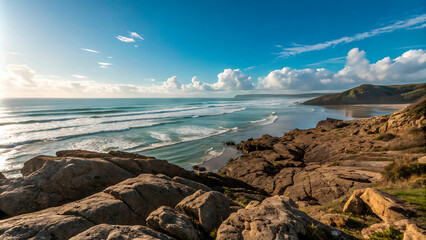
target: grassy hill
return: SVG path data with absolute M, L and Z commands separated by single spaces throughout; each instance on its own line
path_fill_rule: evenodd
M 421 84 L 392 85 L 387 86 L 364 84 L 341 93 L 325 95 L 304 102 L 305 105 L 333 105 L 356 104 L 392 104 L 411 103 L 426 97 L 426 82 Z

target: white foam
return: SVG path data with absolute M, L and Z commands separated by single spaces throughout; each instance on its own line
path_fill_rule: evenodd
M 165 133 L 161 132 L 151 131 L 150 133 L 151 137 L 162 141 L 162 142 L 166 142 L 171 141 L 171 138 Z

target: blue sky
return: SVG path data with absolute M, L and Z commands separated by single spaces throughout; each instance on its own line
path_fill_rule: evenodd
M 204 96 L 207 92 L 212 96 L 229 96 L 242 92 L 301 92 L 343 89 L 364 83 L 387 84 L 414 82 L 424 82 L 426 78 L 425 48 L 426 44 L 426 6 L 424 1 L 211 1 L 132 1 L 76 0 L 66 1 L 44 0 L 0 0 L 0 45 L 3 97 L 42 97 L 59 95 L 69 97 L 106 96 L 121 97 Z M 390 58 L 386 66 L 369 65 L 386 58 Z M 350 50 L 353 64 L 348 66 Z M 406 58 L 400 58 L 408 51 Z M 90 52 L 81 49 L 95 50 Z

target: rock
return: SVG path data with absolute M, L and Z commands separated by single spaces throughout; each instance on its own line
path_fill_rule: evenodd
M 158 231 L 167 233 L 167 234 L 182 240 L 198 240 L 198 234 L 190 218 L 174 209 L 169 207 L 162 206 L 156 210 L 151 213 L 146 220 L 147 226 L 153 229 Z
M 421 229 L 414 224 L 409 224 L 407 225 L 406 226 L 406 231 L 405 229 L 403 240 L 422 240 L 426 239 L 426 235 L 425 231 Z
M 64 206 L 49 208 L 41 211 L 21 215 L 2 220 L 0 220 L 0 239 L 28 239 L 33 237 L 50 236 L 56 236 L 51 239 L 67 239 L 95 225 L 101 224 L 122 225 L 144 225 L 146 219 L 151 212 L 162 206 L 166 206 L 173 207 L 183 199 L 199 190 L 170 180 L 165 177 L 157 176 L 150 174 L 142 174 L 137 177 L 128 179 L 118 184 L 112 186 L 101 192 L 92 195 L 83 199 L 63 205 Z
M 173 178 L 173 181 L 192 187 L 196 189 L 200 189 L 207 192 L 210 191 L 212 191 L 212 189 L 201 183 L 200 183 L 190 180 L 180 177 L 177 176 Z
M 39 157 L 38 159 L 42 159 L 46 160 L 43 165 L 39 164 L 42 160 L 32 161 L 31 159 L 29 163 L 36 163 L 27 165 L 26 177 L 6 180 L 0 187 L 0 210 L 9 216 L 13 216 L 46 208 L 60 205 L 71 200 L 76 200 L 102 190 L 106 187 L 117 183 L 134 176 L 133 174 L 112 163 L 99 159 L 86 159 L 71 157 L 66 157 L 52 160 Z M 28 169 L 35 170 L 35 166 L 42 167 L 36 171 L 32 172 Z
M 382 232 L 388 230 L 391 226 L 400 231 L 403 232 L 406 230 L 407 225 L 411 224 L 409 220 L 407 219 L 403 219 L 405 220 L 402 220 L 392 223 L 387 222 L 379 223 L 374 224 L 366 228 L 362 229 L 361 233 L 364 238 L 370 238 L 372 234 L 373 234 L 376 232 Z
M 424 156 L 419 158 L 418 158 L 417 162 L 418 160 L 418 163 L 421 163 L 426 164 L 426 156 Z
M 323 120 L 319 122 L 318 123 L 316 126 L 317 129 L 326 129 L 341 128 L 349 125 L 350 124 L 346 123 L 342 120 L 335 119 L 331 118 L 327 118 L 326 120 Z
M 262 239 L 266 240 L 279 239 L 302 239 L 309 234 L 320 235 L 325 239 L 331 239 L 332 235 L 339 239 L 347 239 L 345 234 L 315 220 L 296 208 L 296 204 L 289 198 L 281 196 L 276 196 L 265 199 L 261 204 L 251 204 L 245 208 L 231 214 L 219 227 L 217 237 L 218 240 L 225 239 L 229 240 L 236 239 Z M 315 225 L 315 230 L 310 226 Z
M 136 239 L 153 240 L 170 240 L 173 239 L 164 234 L 155 231 L 147 227 L 138 225 L 132 226 L 111 225 L 105 224 L 101 224 L 93 227 L 71 238 L 71 240 L 101 240 L 105 239 L 112 240 Z
M 229 146 L 235 146 L 236 144 L 232 141 L 228 141 L 224 143 L 224 145 Z
M 405 219 L 412 213 L 403 207 L 399 202 L 399 200 L 391 195 L 372 188 L 367 188 L 364 192 L 360 197 L 363 201 L 369 208 L 375 214 L 384 221 L 389 222 L 394 222 Z
M 341 214 L 326 214 L 321 217 L 320 221 L 325 224 L 335 227 L 341 228 L 347 226 L 348 223 L 350 219 L 349 216 L 348 216 Z
M 0 180 L 6 179 L 6 178 L 0 171 Z
M 193 218 L 198 220 L 204 231 L 208 233 L 215 229 L 217 229 L 220 225 L 232 212 L 237 211 L 240 207 L 236 206 L 236 204 L 232 204 L 232 201 L 226 196 L 221 193 L 215 191 L 205 192 L 200 190 L 192 195 L 182 200 L 176 207 L 179 210 L 183 212 Z
M 9 218 L 8 219 L 0 220 L 0 239 L 55 239 L 62 240 L 69 239 L 73 236 L 93 226 L 94 224 L 82 217 L 70 215 L 57 215 L 55 211 L 59 208 L 50 208 L 34 213 L 26 214 Z
M 197 165 L 193 165 L 192 168 L 197 171 L 202 172 L 206 171 L 206 168 L 202 166 Z
M 364 193 L 365 189 L 359 189 L 354 191 L 348 200 L 345 204 L 343 208 L 343 212 L 349 212 L 358 215 L 360 215 L 364 213 L 366 209 L 366 207 L 363 201 L 360 197 L 363 193 Z

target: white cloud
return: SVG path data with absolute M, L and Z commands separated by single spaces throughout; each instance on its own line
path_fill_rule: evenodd
M 93 53 L 100 53 L 100 52 L 95 50 L 83 48 L 81 48 L 81 50 Z
M 254 85 L 252 81 L 250 76 L 244 74 L 238 69 L 232 70 L 234 69 L 225 69 L 223 73 L 218 74 L 218 82 L 215 83 L 211 85 L 213 89 L 220 90 L 249 90 L 253 89 Z
M 76 75 L 72 75 L 72 77 L 79 79 L 86 79 L 87 77 L 82 75 L 74 74 Z
M 371 30 L 371 31 L 360 33 L 358 33 L 352 36 L 347 36 L 332 40 L 321 43 L 310 45 L 303 45 L 293 44 L 293 47 L 285 47 L 279 46 L 282 50 L 279 54 L 279 56 L 284 58 L 306 52 L 321 50 L 338 45 L 358 41 L 385 33 L 393 32 L 394 31 L 404 29 L 417 29 L 426 27 L 426 14 L 424 14 L 419 16 L 412 18 L 395 22 L 389 25 Z
M 112 59 L 114 57 L 109 56 L 106 58 Z
M 107 68 L 112 65 L 112 63 L 102 62 L 98 62 L 100 68 Z
M 120 35 L 119 34 L 116 38 L 121 41 L 124 42 L 128 43 L 130 42 L 134 42 L 136 41 L 132 38 L 125 37 Z
M 110 84 L 87 80 L 83 78 L 79 78 L 74 80 L 65 79 L 59 76 L 51 77 L 51 75 L 38 75 L 29 67 L 25 65 L 8 65 L 4 71 L 0 69 L 0 97 L 172 97 L 205 96 L 206 91 L 224 91 L 228 92 L 233 90 L 247 88 L 242 85 L 253 85 L 245 82 L 251 78 L 241 73 L 239 70 L 226 69 L 223 73 L 218 75 L 219 78 L 217 83 L 211 84 L 200 82 L 196 76 L 193 77 L 191 83 L 187 84 L 183 84 L 178 81 L 176 76 L 170 77 L 166 81 L 150 86 L 146 86 L 130 84 Z M 242 81 L 242 83 L 235 83 L 235 81 Z M 82 75 L 74 75 L 74 77 Z
M 322 81 L 323 82 L 329 82 L 333 76 L 333 73 L 323 68 L 315 69 L 309 69 L 311 68 L 303 69 L 292 69 L 288 67 L 284 67 L 283 69 L 273 71 L 268 74 L 267 77 L 259 79 L 259 84 L 260 88 L 271 89 L 310 89 L 315 87 L 315 85 Z
M 135 32 L 129 32 L 131 37 L 134 38 L 141 39 L 139 40 L 144 40 L 144 38 L 137 33 Z
M 144 40 L 144 38 L 140 35 L 138 33 L 129 31 L 129 36 L 131 37 L 127 37 L 120 35 L 119 34 L 116 38 L 121 41 L 123 42 L 130 43 L 134 43 L 139 40 Z M 134 45 L 134 47 L 138 47 L 138 45 Z
M 410 50 L 404 53 L 400 56 L 394 59 L 386 57 L 374 63 L 370 63 L 367 59 L 364 51 L 360 51 L 357 47 L 349 51 L 346 57 L 346 62 L 345 67 L 336 73 L 327 70 L 323 68 L 317 69 L 292 69 L 288 67 L 270 72 L 266 77 L 259 79 L 258 89 L 296 89 L 300 90 L 319 89 L 331 89 L 344 88 L 363 83 L 390 84 L 395 83 L 409 83 L 415 81 L 421 81 L 426 79 L 426 52 L 423 50 Z

